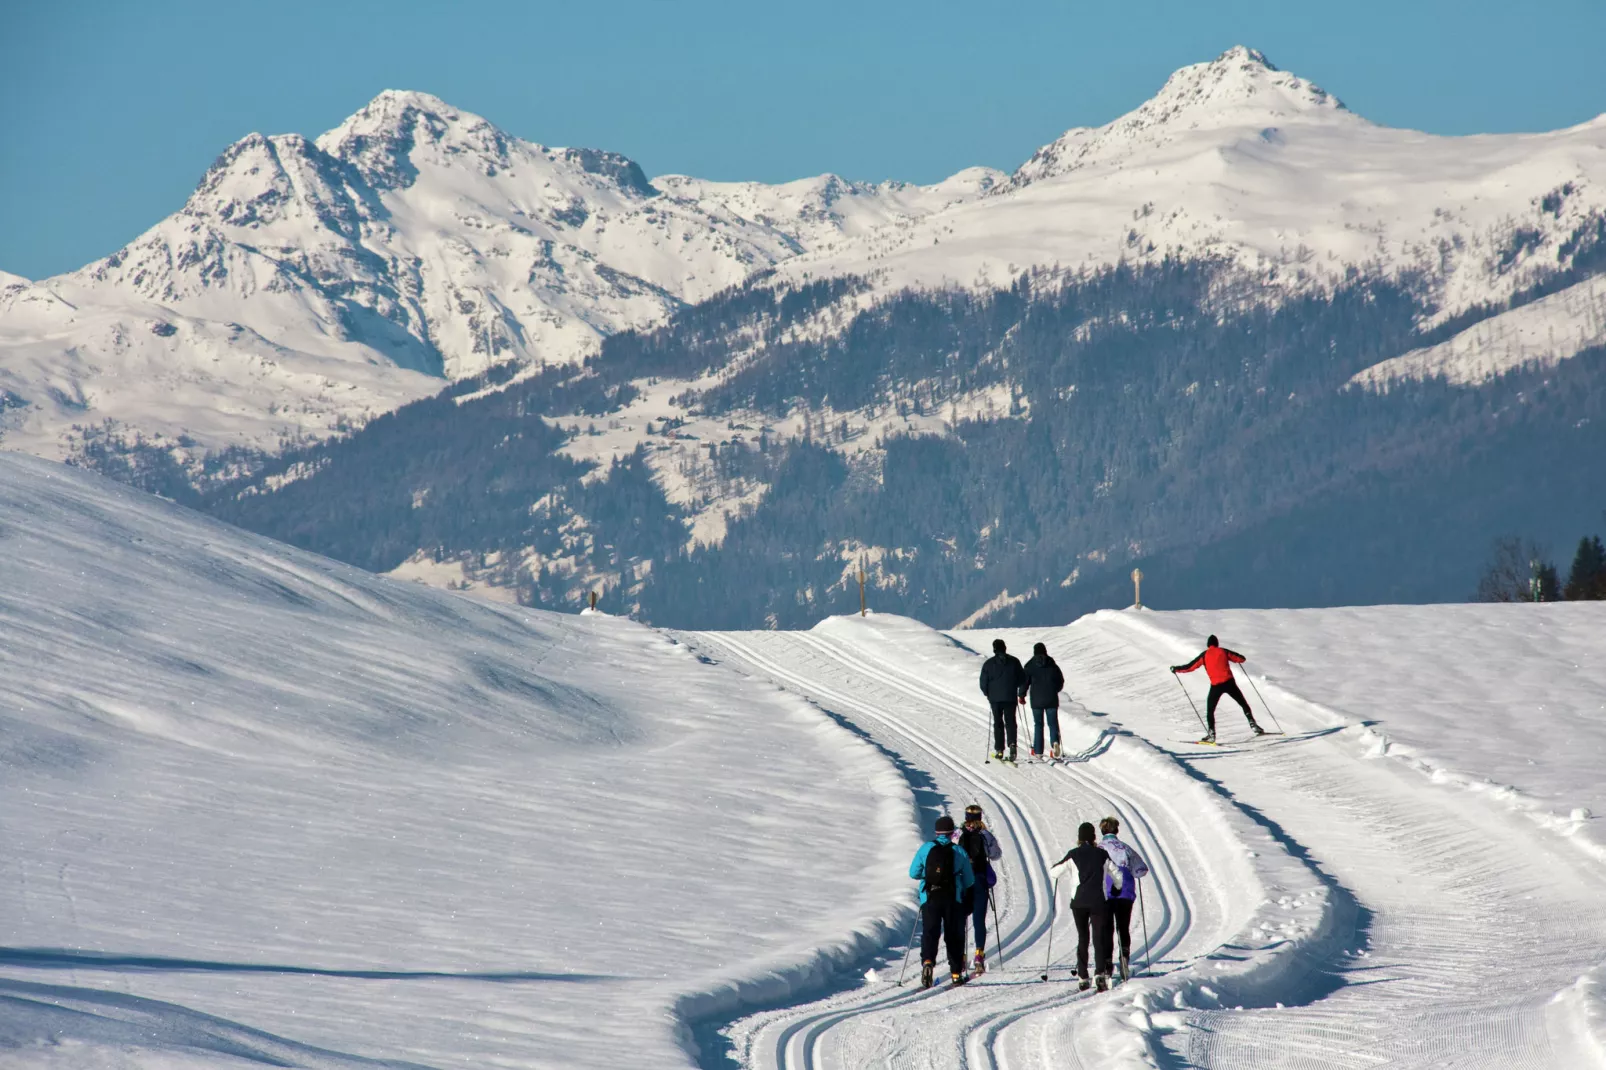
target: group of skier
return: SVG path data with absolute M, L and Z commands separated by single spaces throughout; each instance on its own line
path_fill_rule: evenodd
M 922 987 L 933 985 L 939 938 L 945 943 L 952 984 L 959 985 L 986 971 L 987 915 L 1001 850 L 978 805 L 967 806 L 962 829 L 947 814 L 936 819 L 932 838 L 922 845 L 910 865 L 910 877 L 920 882 Z M 1079 824 L 1076 845 L 1051 867 L 1057 889 L 1061 876 L 1073 881 L 1070 905 L 1078 936 L 1076 972 L 1081 988 L 1106 991 L 1114 974 L 1125 980 L 1130 976 L 1131 915 L 1149 868 L 1137 851 L 1119 838 L 1120 822 L 1112 816 L 1102 819 L 1096 832 L 1091 821 Z M 1041 642 L 1035 644 L 1032 658 L 1024 664 L 1008 652 L 1004 639 L 993 640 L 993 654 L 982 666 L 979 685 L 991 708 L 991 760 L 1017 761 L 1017 708 L 1029 702 L 1034 721 L 1029 760 L 1062 759 L 1058 705 L 1066 677 Z M 1207 702 L 1207 734 L 1199 743 L 1216 743 L 1215 709 L 1223 695 L 1239 703 L 1255 736 L 1265 734 L 1234 678 L 1231 666 L 1246 661 L 1243 655 L 1223 647 L 1212 634 L 1203 652 L 1186 664 L 1169 667 L 1174 675 L 1204 668 L 1211 684 Z M 965 956 L 967 927 L 974 935 L 974 950 L 968 973 Z
M 967 806 L 962 829 L 947 814 L 936 819 L 932 837 L 920 847 L 910 865 L 910 877 L 920 882 L 921 985 L 928 988 L 934 983 L 939 938 L 945 945 L 952 984 L 961 985 L 986 971 L 987 915 L 997 875 L 994 865 L 1002 856 L 998 840 L 986 826 L 980 805 Z M 1060 877 L 1067 874 L 1075 882 L 1070 902 L 1078 937 L 1076 969 L 1081 989 L 1107 990 L 1115 968 L 1114 944 L 1119 935 L 1119 976 L 1123 981 L 1130 977 L 1131 934 L 1130 920 L 1140 881 L 1150 870 L 1136 850 L 1119 839 L 1119 820 L 1111 815 L 1100 822 L 1101 840 L 1096 838 L 1093 824 L 1084 821 L 1078 828 L 1078 844 L 1051 867 L 1057 889 Z M 968 973 L 965 958 L 967 928 L 974 934 L 974 952 Z M 1091 949 L 1094 974 L 1088 973 Z
M 981 807 L 975 803 L 966 808 L 963 828 L 959 829 L 947 814 L 937 818 L 932 839 L 923 844 L 910 865 L 910 877 L 920 881 L 922 972 L 922 986 L 933 985 L 938 940 L 944 940 L 953 984 L 965 984 L 972 974 L 966 972 L 965 953 L 967 927 L 974 931 L 973 973 L 980 976 L 986 969 L 987 914 L 997 876 L 993 863 L 1002 858 L 1000 844 L 985 824 Z
M 1015 762 L 1017 755 L 1017 731 L 1016 708 L 1030 701 L 1034 726 L 1029 758 L 1036 760 L 1045 757 L 1061 758 L 1058 697 L 1065 684 L 1064 674 L 1041 642 L 1035 644 L 1033 657 L 1024 665 L 1008 652 L 1004 639 L 994 639 L 993 644 L 994 655 L 982 665 L 980 685 L 990 704 L 993 722 L 993 760 Z M 1048 750 L 1044 750 L 1044 722 L 1048 726 Z

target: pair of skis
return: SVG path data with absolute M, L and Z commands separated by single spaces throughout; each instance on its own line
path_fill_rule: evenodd
M 1239 741 L 1219 741 L 1206 739 L 1188 740 L 1178 741 L 1190 745 L 1212 746 L 1216 747 L 1241 745 L 1250 743 L 1262 737 L 1281 736 L 1285 734 L 1280 731 L 1267 730 Z

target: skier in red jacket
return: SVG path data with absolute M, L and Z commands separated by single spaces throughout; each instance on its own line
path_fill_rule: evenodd
M 1205 650 L 1187 665 L 1170 667 L 1173 673 L 1191 672 L 1203 665 L 1211 684 L 1207 700 L 1207 714 L 1208 732 L 1203 742 L 1215 743 L 1215 710 L 1222 695 L 1231 696 L 1242 708 L 1255 735 L 1263 735 L 1265 730 L 1258 725 L 1248 703 L 1238 686 L 1231 670 L 1231 663 L 1245 663 L 1245 656 L 1220 645 L 1217 636 L 1209 635 Z

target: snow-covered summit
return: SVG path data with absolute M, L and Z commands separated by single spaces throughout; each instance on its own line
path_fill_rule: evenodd
M 811 247 L 975 197 L 1000 176 L 981 170 L 932 187 L 851 183 L 833 176 L 775 187 L 678 181 L 656 188 L 636 162 L 614 151 L 530 143 L 426 93 L 388 89 L 322 137 L 250 134 L 223 151 L 181 209 L 111 255 L 70 274 L 34 283 L 8 275 L 0 287 L 0 386 L 13 400 L 2 416 L 8 444 L 56 456 L 73 453 L 75 428 L 111 420 L 157 441 L 260 445 L 350 426 L 428 391 L 428 376 L 462 377 L 503 361 L 537 364 L 577 360 L 613 331 L 657 324 L 683 303 L 700 300 Z
M 1328 91 L 1274 66 L 1259 52 L 1238 46 L 1210 62 L 1177 70 L 1153 98 L 1103 127 L 1073 129 L 1038 151 L 1009 179 L 987 195 L 796 258 L 779 269 L 784 278 L 873 273 L 884 291 L 913 286 L 994 284 L 1032 266 L 1089 267 L 1169 256 L 1227 260 L 1269 284 L 1264 294 L 1329 285 L 1354 270 L 1418 279 L 1434 293 L 1445 316 L 1478 304 L 1500 302 L 1557 268 L 1566 269 L 1606 210 L 1606 122 L 1593 121 L 1555 132 L 1451 137 L 1380 126 L 1353 113 Z
M 1233 47 L 1211 62 L 1186 66 L 1172 74 L 1154 97 L 1107 125 L 1096 128 L 1074 128 L 1037 152 L 995 193 L 1006 193 L 1047 177 L 1068 173 L 1090 162 L 1105 162 L 1145 146 L 1163 144 L 1184 131 L 1247 128 L 1272 131 L 1284 124 L 1306 122 L 1365 123 L 1346 108 L 1339 99 L 1308 80 L 1278 69 L 1261 52 L 1240 45 Z

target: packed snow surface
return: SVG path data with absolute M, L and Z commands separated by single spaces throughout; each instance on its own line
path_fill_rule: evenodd
M 797 699 L 704 664 L 663 635 L 624 620 L 507 609 L 374 576 L 264 541 L 54 464 L 0 453 L 0 767 L 0 817 L 7 839 L 0 886 L 0 1064 L 10 1067 L 320 1066 L 541 1067 L 684 1066 L 691 1022 L 769 997 L 894 941 L 908 907 L 901 867 L 915 845 L 905 785 L 885 759 Z M 824 802 L 854 818 L 831 833 L 828 857 L 815 844 Z
M 1064 627 L 943 633 L 898 616 L 831 618 L 808 632 L 666 633 L 602 615 L 562 616 L 474 601 L 361 572 L 272 544 L 50 463 L 1 454 L 0 814 L 9 848 L 0 871 L 0 1047 L 6 1067 L 398 1066 L 1113 1067 L 1606 1067 L 1606 898 L 1598 762 L 1606 740 L 1606 604 L 1095 614 Z M 1004 849 L 987 974 L 959 990 L 896 983 L 913 918 L 906 865 L 932 818 L 980 802 Z M 1071 978 L 1075 938 L 1049 872 L 1082 822 L 1108 815 L 1154 867 L 1133 925 L 1137 976 L 1106 994 L 1081 993 Z M 995 636 L 1025 657 L 1040 640 L 1064 668 L 1063 764 L 989 763 L 977 669 Z M 1256 740 L 1230 699 L 1219 712 L 1221 747 L 1197 746 L 1202 680 L 1166 672 L 1198 651 L 1209 631 L 1248 656 L 1245 690 L 1271 735 Z

